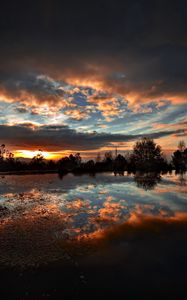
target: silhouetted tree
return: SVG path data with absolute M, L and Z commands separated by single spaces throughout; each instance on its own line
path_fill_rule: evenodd
M 83 164 L 83 169 L 87 172 L 93 172 L 94 170 L 95 164 L 93 160 L 91 160 L 87 161 L 87 162 Z
M 14 154 L 8 150 L 6 150 L 6 160 L 9 161 L 14 161 Z
M 75 162 L 77 166 L 80 166 L 82 159 L 80 155 L 80 153 L 76 153 L 75 156 Z
M 108 163 L 112 162 L 113 158 L 112 156 L 112 152 L 110 151 L 106 152 L 105 151 L 105 156 L 104 161 L 108 162 Z
M 15 165 L 14 154 L 7 149 L 6 148 L 5 144 L 2 144 L 0 147 L 0 171 L 12 171 L 15 167 Z
M 127 165 L 127 161 L 123 155 L 119 154 L 118 154 L 114 161 L 114 170 L 118 171 L 120 170 L 124 170 Z
M 67 172 L 72 170 L 75 164 L 74 156 L 72 155 L 68 156 L 70 157 L 64 157 L 59 160 L 58 163 L 57 162 L 59 172 L 66 173 L 67 173 Z
M 43 150 L 39 149 L 37 154 L 31 159 L 30 165 L 32 169 L 43 169 L 45 166 L 44 155 L 43 157 L 42 151 Z
M 59 160 L 58 163 L 58 168 L 59 172 L 63 172 L 65 173 L 69 171 L 74 171 L 81 166 L 81 162 L 82 158 L 81 159 L 80 153 L 76 153 L 75 156 L 72 154 L 69 155 L 69 157 L 65 157 Z
M 174 152 L 172 156 L 172 162 L 175 168 L 175 169 L 179 170 L 183 170 L 187 168 L 187 148 L 185 148 L 185 144 L 184 141 L 180 141 L 178 147 L 179 149 Z
M 47 164 L 47 168 L 48 170 L 52 170 L 56 169 L 56 164 L 53 160 L 49 160 L 46 164 Z
M 139 169 L 148 169 L 146 170 L 156 169 L 163 166 L 166 163 L 164 159 L 162 151 L 160 146 L 155 143 L 153 139 L 147 138 L 145 137 L 141 139 L 142 140 L 136 142 L 133 149 L 133 153 L 130 156 L 130 163 L 134 168 Z
M 75 164 L 76 160 L 75 156 L 72 154 L 69 155 L 69 160 L 74 164 Z
M 5 145 L 6 144 L 2 144 L 0 147 L 0 159 L 3 160 L 6 152 Z

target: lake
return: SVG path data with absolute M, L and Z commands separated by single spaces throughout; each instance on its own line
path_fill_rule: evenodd
M 126 174 L 101 173 L 94 175 L 85 174 L 77 176 L 70 174 L 60 178 L 58 174 L 12 175 L 0 176 L 0 258 L 1 274 L 4 278 L 3 288 L 5 293 L 13 293 L 12 291 L 8 291 L 7 280 L 13 285 L 14 295 L 31 299 L 35 297 L 49 297 L 53 299 L 64 293 L 68 293 L 73 295 L 95 293 L 102 290 L 104 294 L 121 294 L 124 290 L 123 282 L 127 283 L 126 295 L 144 299 L 150 289 L 155 291 L 155 297 L 169 293 L 170 296 L 183 294 L 185 289 L 187 274 L 187 195 L 186 174 L 177 174 L 173 172 L 165 174 L 142 173 Z M 60 278 L 64 280 L 65 285 L 62 291 Z M 33 278 L 38 276 L 37 283 Z M 54 276 L 59 277 L 54 282 Z M 144 285 L 146 279 L 147 289 Z M 138 289 L 133 289 L 135 284 Z M 33 283 L 29 285 L 31 278 Z

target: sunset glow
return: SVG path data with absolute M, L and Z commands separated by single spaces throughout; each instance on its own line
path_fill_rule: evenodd
M 164 26 L 157 26 L 149 20 L 155 20 L 155 11 L 159 11 L 157 15 L 162 17 L 159 6 L 152 9 L 145 10 L 138 4 L 129 3 L 130 10 L 126 9 L 125 1 L 117 14 L 113 14 L 111 6 L 118 10 L 114 3 L 107 4 L 104 10 L 92 7 L 87 14 L 87 25 L 82 27 L 84 7 L 80 11 L 80 15 L 75 12 L 80 8 L 75 9 L 69 8 L 75 23 L 72 27 L 66 24 L 66 14 L 62 17 L 58 15 L 52 16 L 56 6 L 50 2 L 51 10 L 47 7 L 40 12 L 35 19 L 34 27 L 21 11 L 16 14 L 19 22 L 13 26 L 12 30 L 5 25 L 3 41 L 8 39 L 11 45 L 3 43 L 0 58 L 1 71 L 0 80 L 0 142 L 5 144 L 17 156 L 29 158 L 36 154 L 37 149 L 43 149 L 45 159 L 58 159 L 66 153 L 74 153 L 79 152 L 85 157 L 94 158 L 98 152 L 103 152 L 108 149 L 113 151 L 114 145 L 122 152 L 132 149 L 134 141 L 146 136 L 155 139 L 162 147 L 165 152 L 174 151 L 181 139 L 187 142 L 187 111 L 186 68 L 184 55 L 186 45 L 185 41 L 186 33 L 179 22 L 180 18 L 177 14 L 178 10 L 174 7 L 172 20 L 167 15 L 168 23 L 163 18 Z M 101 21 L 105 25 L 103 29 L 93 26 L 92 17 L 95 19 L 96 14 Z M 75 28 L 79 28 L 75 40 Z M 19 30 L 26 29 L 20 36 Z M 20 26 L 22 18 L 25 26 Z M 53 23 L 47 18 L 51 15 Z M 51 29 L 48 36 L 46 28 Z M 132 32 L 128 33 L 127 28 L 131 28 Z M 16 54 L 11 56 L 10 49 Z M 138 20 L 133 14 L 139 15 Z M 176 27 L 173 22 L 176 18 Z M 110 14 L 105 13 L 109 9 Z M 87 34 L 84 28 L 88 28 Z M 36 32 L 41 38 L 37 38 Z M 25 45 L 23 51 L 21 45 Z M 16 40 L 19 35 L 20 41 Z
M 38 151 L 21 150 L 20 150 L 15 151 L 15 157 L 31 158 L 32 158 L 38 154 Z M 42 152 L 42 156 L 43 155 L 45 159 L 54 159 L 55 157 L 55 155 L 48 152 L 44 152 L 46 151 Z
M 69 154 L 70 153 L 65 151 L 59 152 L 52 152 L 42 151 L 41 154 L 43 155 L 44 159 L 49 160 L 57 160 Z M 37 150 L 16 150 L 14 153 L 15 158 L 27 158 L 31 159 L 39 153 L 39 151 Z

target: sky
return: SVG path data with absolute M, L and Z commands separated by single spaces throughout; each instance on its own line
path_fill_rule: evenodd
M 0 15 L 0 34 L 1 38 L 0 57 L 0 143 L 4 143 L 17 156 L 29 157 L 38 149 L 42 149 L 47 158 L 57 158 L 63 155 L 78 151 L 85 157 L 94 157 L 97 153 L 117 148 L 122 152 L 130 150 L 137 139 L 146 136 L 153 138 L 160 144 L 165 152 L 175 150 L 180 139 L 187 142 L 187 39 L 186 31 L 187 27 L 187 1 L 153 1 L 120 1 L 116 0 L 84 1 L 43 0 L 31 1 L 13 1 L 9 0 L 1 4 Z

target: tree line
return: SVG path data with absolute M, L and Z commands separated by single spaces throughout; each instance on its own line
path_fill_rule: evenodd
M 89 160 L 83 163 L 80 153 L 76 153 L 75 155 L 71 154 L 56 161 L 50 160 L 45 160 L 45 159 L 40 148 L 38 152 L 29 162 L 20 161 L 22 160 L 15 158 L 13 153 L 8 150 L 4 144 L 1 145 L 0 150 L 0 172 L 7 171 L 21 171 L 38 170 L 46 171 L 53 170 L 63 174 L 70 172 L 87 172 L 91 173 L 103 171 L 112 171 L 117 172 L 142 170 L 143 171 L 169 171 L 174 169 L 177 170 L 187 170 L 187 149 L 184 141 L 180 141 L 177 150 L 173 152 L 171 160 L 168 162 L 160 146 L 155 143 L 153 139 L 145 137 L 135 143 L 132 151 L 126 155 L 119 154 L 113 155 L 112 151 L 105 152 L 104 156 L 103 158 L 99 152 L 95 160 Z

